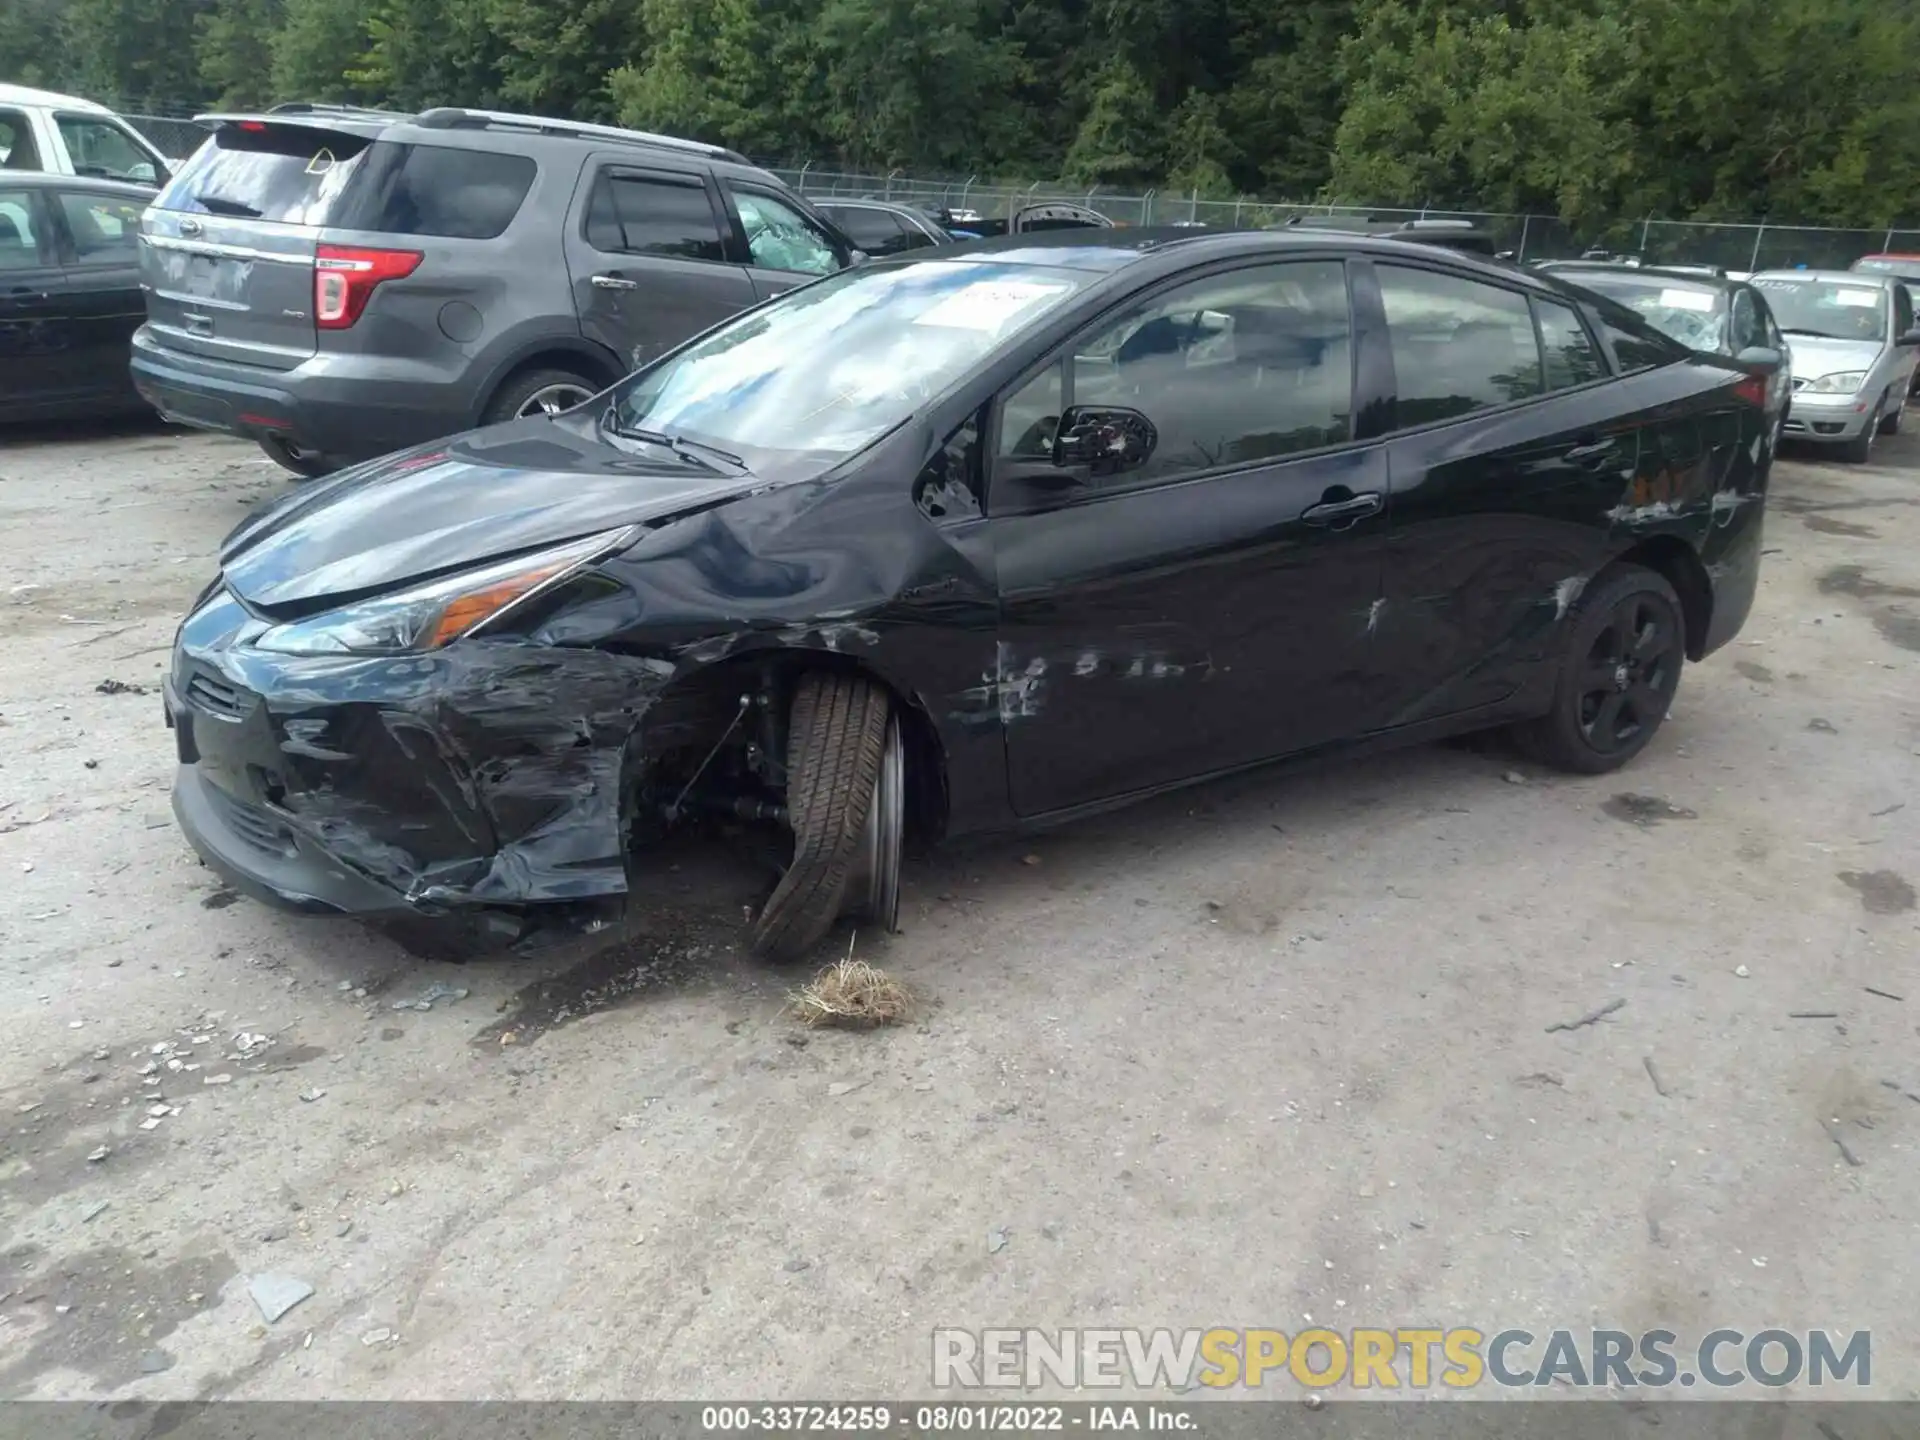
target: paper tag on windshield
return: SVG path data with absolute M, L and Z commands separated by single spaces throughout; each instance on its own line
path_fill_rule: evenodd
M 1664 308 L 1705 313 L 1710 313 L 1715 307 L 1715 298 L 1710 294 L 1678 289 L 1667 289 L 1660 293 L 1660 305 Z
M 992 281 L 973 283 L 941 300 L 914 318 L 913 324 L 991 332 L 997 332 L 1032 306 L 1062 293 L 1068 287 L 1021 281 Z
M 1880 303 L 1881 291 L 1869 289 L 1843 289 L 1835 292 L 1835 303 L 1842 306 L 1861 308 L 1874 308 Z

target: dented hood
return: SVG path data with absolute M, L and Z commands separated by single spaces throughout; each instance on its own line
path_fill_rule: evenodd
M 533 418 L 396 453 L 318 481 L 241 524 L 223 544 L 220 557 L 225 583 L 252 606 L 313 608 L 315 602 L 358 595 L 628 524 L 668 518 L 764 486 L 762 478 L 715 473 L 663 450 L 636 455 L 600 440 L 591 419 L 568 422 Z

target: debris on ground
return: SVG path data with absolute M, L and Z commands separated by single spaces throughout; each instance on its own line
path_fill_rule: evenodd
M 98 683 L 95 688 L 96 692 L 103 695 L 119 695 L 123 694 L 146 695 L 148 692 L 145 686 L 129 683 L 113 678 L 108 678 Z
M 1870 813 L 1872 818 L 1882 818 L 1893 814 L 1905 808 L 1905 802 L 1900 802 Z
M 1834 1144 L 1848 1165 L 1855 1168 L 1861 1167 L 1864 1163 L 1848 1146 L 1838 1127 L 1837 1122 L 1831 1121 L 1823 1121 L 1823 1127 Z
M 783 1268 L 786 1273 L 795 1274 L 801 1273 L 811 1268 L 811 1261 L 803 1258 L 795 1257 L 784 1262 Z
M 110 1207 L 110 1201 L 103 1199 L 90 1203 L 81 1213 L 81 1223 L 89 1223 Z
M 1904 1002 L 1904 996 L 1872 986 L 1862 986 L 1866 992 L 1877 997 L 1896 1002 Z
M 1601 809 L 1610 816 L 1644 828 L 1650 828 L 1664 820 L 1691 820 L 1699 818 L 1697 812 L 1660 797 L 1633 793 L 1619 793 L 1603 804 Z
M 314 1286 L 294 1277 L 271 1274 L 262 1274 L 248 1278 L 247 1288 L 266 1323 L 273 1324 L 295 1307 L 315 1294 Z
M 1890 870 L 1879 870 L 1870 872 L 1840 871 L 1836 877 L 1859 894 L 1863 910 L 1873 914 L 1890 915 L 1913 910 L 1916 905 L 1916 893 L 1912 885 L 1898 873 Z
M 1838 1012 L 1822 1011 L 1802 1011 L 1800 1012 L 1789 1012 L 1788 1018 L 1797 1019 L 1839 1019 Z
M 1527 783 L 1527 778 L 1521 771 L 1510 769 L 1503 773 L 1503 780 L 1507 783 L 1515 785 L 1523 785 Z
M 110 1148 L 104 1144 L 97 1147 L 86 1156 L 86 1160 L 91 1163 L 98 1163 L 104 1161 L 111 1153 Z
M 311 1103 L 316 1102 L 325 1096 L 328 1091 L 320 1088 L 312 1088 L 299 1092 L 298 1099 L 304 1102 Z
M 158 1374 L 172 1368 L 175 1360 L 163 1350 L 153 1349 L 144 1353 L 139 1359 L 138 1368 L 142 1374 Z
M 242 1031 L 236 1033 L 232 1038 L 233 1051 L 225 1058 L 232 1060 L 250 1060 L 273 1044 L 273 1038 L 267 1034 Z
M 1531 1073 L 1518 1077 L 1515 1083 L 1522 1085 L 1549 1085 L 1559 1088 L 1564 1088 L 1564 1078 L 1552 1072 L 1539 1071 Z
M 1669 1093 L 1657 1068 L 1651 1056 L 1643 1058 L 1643 1064 L 1657 1095 L 1663 1098 L 1667 1098 Z
M 865 1082 L 854 1082 L 836 1081 L 829 1084 L 827 1088 L 827 1092 L 830 1098 L 840 1098 L 861 1088 Z
M 1570 1031 L 1592 1025 L 1623 1008 L 1627 1002 L 1625 998 L 1618 998 L 1575 1020 L 1567 1022 L 1557 1022 L 1545 1028 L 1548 1033 Z
M 1813 732 L 1838 735 L 1839 731 L 1832 723 L 1821 717 L 1815 717 L 1808 722 L 1806 729 Z
M 1744 979 L 1750 977 L 1751 972 L 1748 966 L 1743 963 L 1736 965 L 1733 972 L 1736 977 Z
M 370 1347 L 388 1343 L 395 1338 L 393 1330 L 388 1327 L 377 1327 L 366 1332 L 360 1337 L 362 1345 Z
M 1010 1231 L 1005 1227 L 995 1227 L 989 1231 L 987 1238 L 988 1254 L 997 1254 L 1006 1248 L 1010 1240 Z
M 413 999 L 394 1002 L 390 1008 L 396 1011 L 430 1011 L 438 1001 L 445 1000 L 452 1003 L 469 998 L 469 989 L 450 986 L 440 982 L 435 982 Z
M 866 963 L 847 957 L 825 968 L 807 985 L 791 997 L 791 1014 L 809 1026 L 835 1025 L 850 1028 L 868 1028 L 901 1023 L 911 1015 L 914 1003 L 911 993 L 890 975 Z

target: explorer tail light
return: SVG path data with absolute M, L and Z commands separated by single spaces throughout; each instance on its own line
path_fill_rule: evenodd
M 314 311 L 317 327 L 324 330 L 344 330 L 354 325 L 364 311 L 375 288 L 384 281 L 410 275 L 423 260 L 421 251 L 377 249 L 320 244 L 316 247 L 315 264 Z

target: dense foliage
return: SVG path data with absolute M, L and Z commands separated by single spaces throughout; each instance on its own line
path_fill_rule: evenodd
M 257 104 L 280 98 L 483 104 L 615 120 L 722 141 L 769 160 L 810 158 L 851 168 L 1059 178 L 1124 187 L 1558 213 L 1575 221 L 1642 215 L 1879 225 L 1920 216 L 1920 6 L 1900 0 L 0 0 L 0 77 L 150 105 Z

